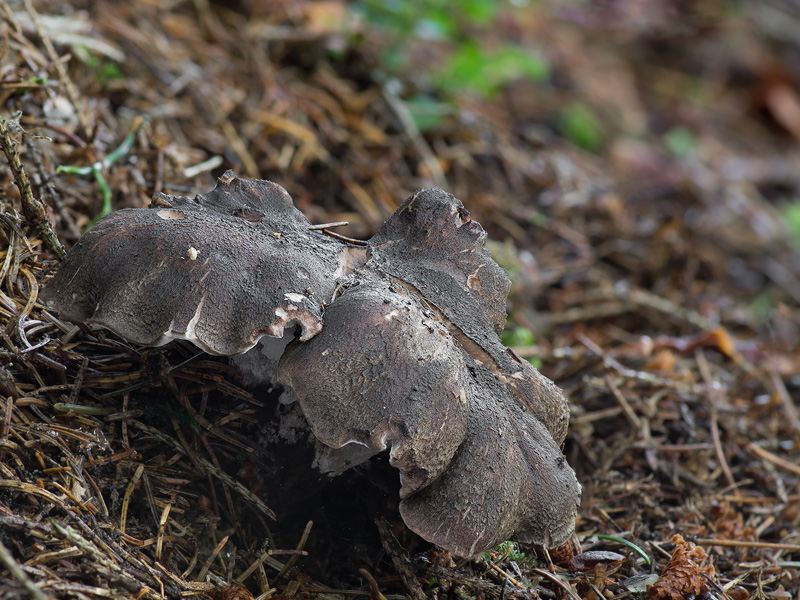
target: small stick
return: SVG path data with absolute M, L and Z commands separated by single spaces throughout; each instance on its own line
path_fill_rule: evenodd
M 405 135 L 409 138 L 435 183 L 440 188 L 449 188 L 448 183 L 441 165 L 427 142 L 421 134 L 408 107 L 397 95 L 390 85 L 383 85 L 381 89 L 384 100 L 390 109 L 397 118 Z
M 370 597 L 379 600 L 386 600 L 386 598 L 380 591 L 379 585 L 375 579 L 369 571 L 364 568 L 359 569 L 359 571 L 362 576 L 367 580 L 371 590 Z
M 28 178 L 21 164 L 18 153 L 10 137 L 5 118 L 0 120 L 0 144 L 13 174 L 15 183 L 20 191 L 23 213 L 27 221 L 32 225 L 43 242 L 56 256 L 57 260 L 61 260 L 66 256 L 66 251 L 51 228 L 46 210 L 41 202 L 34 198 Z
M 302 551 L 307 541 L 313 526 L 313 521 L 309 521 L 306 525 L 296 548 L 298 553 Z M 273 583 L 282 576 L 285 575 L 298 559 L 299 554 L 292 554 L 283 567 L 275 577 L 273 577 Z
M 403 582 L 409 593 L 409 597 L 415 600 L 424 600 L 426 596 L 410 567 L 404 550 L 392 532 L 389 523 L 383 517 L 379 517 L 375 520 L 384 550 L 390 558 L 395 569 L 399 574 Z
M 166 504 L 160 518 L 157 539 L 155 555 L 157 560 L 161 560 L 164 539 L 167 521 L 172 506 L 172 502 Z
M 346 226 L 349 225 L 349 221 L 337 221 L 339 222 L 334 222 L 308 226 L 308 230 L 322 230 L 334 227 Z
M 762 458 L 783 469 L 798 475 L 800 475 L 800 467 L 781 458 L 760 447 L 752 442 L 747 445 L 747 449 L 750 450 Z
M 194 456 L 205 471 L 211 476 L 218 478 L 225 484 L 237 491 L 240 495 L 254 504 L 258 509 L 269 517 L 274 520 L 277 518 L 274 512 L 254 493 L 226 472 L 217 468 L 213 463 L 201 457 Z M 136 420 L 132 420 L 128 422 L 138 429 L 158 438 L 161 441 L 171 446 L 183 454 L 194 460 L 188 453 L 186 448 L 172 437 L 165 434 L 156 428 L 150 426 Z
M 699 348 L 695 350 L 695 356 L 700 373 L 709 390 L 710 410 L 711 415 L 710 424 L 710 432 L 719 464 L 728 483 L 731 487 L 735 487 L 737 484 L 728 464 L 722 445 L 718 420 L 718 411 L 717 402 L 721 395 L 721 388 L 714 385 L 716 383 L 713 379 L 710 370 L 709 365 L 702 351 Z M 733 492 L 738 494 L 738 489 Z
M 125 533 L 127 518 L 127 513 L 132 494 L 144 471 L 144 465 L 140 464 L 137 468 L 128 485 L 125 492 L 121 508 L 120 524 L 119 528 L 121 533 Z
M 603 376 L 609 389 L 619 404 L 629 422 L 637 432 L 642 430 L 642 422 L 627 400 L 609 375 L 606 372 Z
M 517 588 L 524 589 L 524 586 L 519 583 L 515 578 L 505 571 L 499 566 L 491 561 L 487 561 L 489 567 L 495 571 L 503 578 L 504 587 L 506 582 L 509 582 Z
M 784 383 L 781 377 L 774 368 L 769 368 L 770 377 L 775 389 L 783 404 L 783 409 L 788 421 L 797 432 L 800 432 L 800 413 L 791 396 L 788 392 Z
M 367 242 L 348 237 L 334 232 L 327 229 L 322 229 L 323 233 L 340 240 L 359 246 L 368 246 Z
M 196 581 L 201 582 L 204 580 L 213 562 L 222 550 L 229 540 L 229 536 L 225 536 L 217 545 L 213 550 L 206 562 L 201 569 L 196 580 Z
M 6 567 L 12 577 L 26 589 L 35 600 L 48 600 L 49 596 L 42 591 L 27 575 L 4 544 L 0 540 L 0 560 Z
M 555 575 L 544 569 L 536 568 L 532 568 L 531 572 L 535 573 L 549 580 L 562 588 L 571 599 L 575 600 L 580 600 L 580 598 L 568 583 Z
M 747 547 L 768 549 L 781 550 L 785 550 L 789 552 L 800 552 L 800 545 L 796 544 L 788 544 L 764 542 L 739 540 L 717 539 L 712 538 L 706 539 L 696 539 L 695 544 L 706 546 L 714 546 L 712 545 L 731 547 Z
M 76 239 L 79 238 L 81 233 L 68 213 L 60 196 L 52 182 L 49 178 L 42 160 L 41 152 L 30 137 L 24 138 L 25 144 L 34 167 L 34 182 L 41 191 L 42 201 L 44 201 L 44 191 L 46 191 L 49 197 L 49 202 L 53 207 L 61 222 L 67 229 L 69 234 Z

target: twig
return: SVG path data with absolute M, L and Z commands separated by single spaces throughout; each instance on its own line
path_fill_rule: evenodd
M 48 596 L 37 586 L 31 581 L 3 543 L 0 540 L 0 561 L 5 565 L 12 577 L 18 581 L 30 594 L 36 600 L 48 600 Z
M 600 358 L 606 366 L 615 370 L 620 373 L 623 377 L 639 380 L 655 385 L 664 385 L 672 387 L 677 387 L 675 383 L 668 379 L 662 378 L 645 371 L 637 371 L 624 366 L 618 361 L 612 357 L 584 334 L 582 333 L 577 336 L 579 341 Z
M 376 521 L 383 547 L 387 554 L 391 559 L 395 569 L 399 574 L 410 595 L 413 600 L 424 600 L 426 596 L 418 582 L 414 574 L 409 567 L 408 560 L 402 547 L 392 532 L 388 522 L 380 516 Z
M 118 548 L 121 552 L 119 556 L 101 539 L 97 533 L 79 519 L 74 519 L 75 523 L 84 531 L 85 537 L 77 530 L 64 523 L 60 522 L 52 517 L 48 522 L 58 537 L 72 544 L 82 551 L 84 555 L 90 557 L 102 566 L 107 572 L 112 573 L 129 589 L 142 588 L 143 579 L 151 579 L 145 584 L 153 587 L 160 582 L 157 577 L 159 573 L 143 562 L 129 554 L 122 546 Z M 137 574 L 131 573 L 120 564 L 126 562 L 137 570 Z
M 537 313 L 535 317 L 535 321 L 540 324 L 550 327 L 577 322 L 582 322 L 614 316 L 626 313 L 631 311 L 635 305 L 633 302 L 622 300 L 611 300 L 613 301 L 569 308 L 557 312 L 541 313 Z
M 255 560 L 249 567 L 234 580 L 237 583 L 242 583 L 259 568 L 259 566 L 265 563 L 279 571 L 283 570 L 285 564 L 273 558 L 268 551 L 262 553 L 262 555 Z
M 58 260 L 62 260 L 67 253 L 50 226 L 46 210 L 41 202 L 34 198 L 28 178 L 21 164 L 17 150 L 11 139 L 5 119 L 0 119 L 0 144 L 13 174 L 15 183 L 20 192 L 23 213 L 26 219 L 34 228 L 37 234 L 48 248 L 53 252 Z
M 782 379 L 775 369 L 772 368 L 769 370 L 770 378 L 776 391 L 782 402 L 785 415 L 796 432 L 800 432 L 800 413 L 785 385 Z
M 386 600 L 386 597 L 381 593 L 377 582 L 370 572 L 366 568 L 362 568 L 358 570 L 364 578 L 367 579 L 371 591 L 370 596 L 371 599 Z
M 800 552 L 800 545 L 794 544 L 788 544 L 763 542 L 753 541 L 704 538 L 695 540 L 695 544 L 706 546 L 746 547 L 780 550 L 785 550 L 791 552 Z
M 330 228 L 349 225 L 349 221 L 339 221 L 335 222 L 327 223 L 322 224 L 312 225 L 308 227 L 308 230 L 322 230 Z
M 736 482 L 728 464 L 721 441 L 719 429 L 718 411 L 717 402 L 721 395 L 721 387 L 718 382 L 712 381 L 709 365 L 702 351 L 699 348 L 695 350 L 695 356 L 701 375 L 709 390 L 709 398 L 711 415 L 710 424 L 710 431 L 718 461 L 729 485 L 734 487 L 734 493 L 738 493 L 736 486 Z
M 159 526 L 157 536 L 156 549 L 155 554 L 156 560 L 161 560 L 163 545 L 166 529 L 166 525 L 172 505 L 172 502 L 166 504 L 162 512 L 159 522 Z
M 642 289 L 636 288 L 619 292 L 619 296 L 641 306 L 650 308 L 659 312 L 676 317 L 689 323 L 702 330 L 710 330 L 717 326 L 717 323 L 705 317 L 696 311 L 684 308 L 672 302 L 664 297 Z
M 213 550 L 211 554 L 204 565 L 201 569 L 196 580 L 201 583 L 205 578 L 213 562 L 222 550 L 229 540 L 229 536 L 225 536 L 217 545 Z
M 127 518 L 127 513 L 131 498 L 136 486 L 141 478 L 144 471 L 144 465 L 140 464 L 137 468 L 128 485 L 125 492 L 122 503 L 120 519 L 120 532 L 125 533 Z
M 568 596 L 574 600 L 580 600 L 580 596 L 575 592 L 569 584 L 547 570 L 538 568 L 532 568 L 530 571 L 548 579 L 562 588 L 566 592 Z
M 213 170 L 223 164 L 224 159 L 219 155 L 214 155 L 208 159 L 195 165 L 184 168 L 183 172 L 184 178 L 191 179 L 196 177 L 202 173 Z M 161 191 L 161 189 L 157 187 L 162 183 L 160 176 L 156 178 L 154 187 L 156 187 L 155 191 Z
M 197 457 L 197 459 L 204 469 L 210 472 L 224 483 L 234 489 L 242 496 L 253 503 L 257 508 L 272 519 L 276 519 L 275 513 L 255 494 L 249 490 L 242 484 L 225 472 L 218 468 L 209 461 L 201 457 Z M 186 449 L 177 441 L 170 436 L 165 434 L 156 428 L 147 425 L 139 421 L 131 420 L 129 423 L 139 429 L 151 435 L 156 437 L 161 441 L 173 447 L 183 454 L 188 455 Z
M 37 186 L 44 201 L 45 190 L 49 198 L 49 202 L 53 207 L 59 218 L 61 224 L 67 229 L 67 233 L 75 239 L 79 238 L 81 233 L 68 213 L 61 199 L 59 194 L 48 175 L 42 160 L 40 149 L 28 135 L 23 138 L 34 168 L 33 173 L 33 183 Z
M 781 458 L 765 450 L 751 441 L 747 446 L 747 449 L 750 450 L 762 458 L 783 469 L 798 475 L 800 475 L 800 467 Z
M 515 578 L 506 572 L 500 567 L 491 561 L 487 561 L 489 567 L 495 571 L 503 577 L 504 583 L 509 582 L 516 587 L 520 589 L 524 589 L 524 586 L 518 582 Z
M 445 189 L 449 187 L 448 183 L 440 164 L 426 141 L 419 131 L 407 106 L 388 86 L 384 85 L 381 89 L 383 97 L 387 104 L 394 113 L 400 122 L 401 127 L 413 144 L 436 185 Z
M 616 400 L 620 405 L 626 417 L 637 432 L 642 430 L 642 421 L 632 408 L 630 404 L 607 373 L 605 373 L 603 377 Z
M 277 575 L 273 579 L 273 583 L 282 576 L 286 574 L 293 565 L 294 565 L 307 541 L 312 527 L 313 527 L 313 521 L 308 521 L 302 535 L 297 547 L 297 554 L 291 555 L 289 559 Z
M 323 233 L 340 240 L 359 246 L 366 246 L 369 244 L 364 241 L 348 237 L 334 232 L 327 229 L 322 229 Z
M 721 468 L 730 486 L 734 487 L 734 493 L 738 493 L 737 485 L 729 466 L 722 447 L 719 429 L 718 411 L 717 407 L 714 403 L 714 399 L 712 399 L 711 413 L 710 430 L 712 436 L 715 452 Z

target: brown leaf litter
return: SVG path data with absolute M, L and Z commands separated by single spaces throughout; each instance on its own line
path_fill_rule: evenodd
M 689 8 L 664 0 L 637 5 L 638 19 L 629 19 L 626 2 L 561 7 L 541 2 L 483 34 L 488 44 L 514 37 L 544 50 L 558 85 L 520 81 L 494 99 L 459 97 L 455 112 L 424 135 L 410 126 L 399 94 L 375 77 L 374 61 L 384 37 L 366 28 L 363 45 L 336 61 L 327 51 L 347 36 L 319 27 L 319 13 L 292 3 L 94 3 L 4 3 L 0 95 L 11 142 L 62 243 L 70 247 L 100 209 L 100 192 L 94 179 L 55 172 L 58 165 L 92 165 L 118 146 L 139 114 L 148 117 L 128 156 L 105 172 L 115 207 L 144 206 L 155 191 L 187 195 L 206 191 L 226 167 L 285 185 L 314 223 L 350 222 L 343 235 L 364 239 L 416 188 L 438 184 L 459 197 L 499 243 L 492 249 L 514 278 L 510 328 L 528 328 L 536 340 L 514 348 L 567 391 L 574 408 L 565 453 L 583 485 L 583 502 L 569 550 L 549 556 L 509 545 L 470 563 L 443 556 L 405 531 L 381 489 L 394 483 L 361 477 L 331 482 L 319 496 L 281 498 L 280 489 L 310 472 L 301 456 L 281 465 L 261 443 L 270 422 L 270 395 L 245 391 L 235 369 L 182 343 L 154 350 L 134 347 L 106 332 L 63 323 L 36 300 L 55 258 L 24 211 L 11 168 L 0 173 L 0 597 L 66 598 L 353 597 L 642 597 L 649 582 L 654 597 L 793 598 L 800 592 L 800 423 L 797 406 L 800 364 L 800 262 L 779 210 L 782 198 L 800 197 L 793 99 L 800 87 L 792 70 L 796 39 L 785 39 L 758 6 L 733 15 L 723 2 Z M 583 102 L 601 116 L 608 142 L 598 156 L 580 152 L 556 137 L 559 110 L 569 101 Z M 667 129 L 679 126 L 695 132 L 694 154 L 677 158 L 664 149 Z M 571 556 L 612 551 L 623 561 L 595 561 L 586 572 L 566 570 Z

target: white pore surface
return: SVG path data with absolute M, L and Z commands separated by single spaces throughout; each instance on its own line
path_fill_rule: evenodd
M 280 441 L 295 443 L 305 437 L 315 441 L 316 453 L 313 465 L 322 473 L 332 476 L 336 476 L 353 467 L 363 463 L 377 453 L 362 443 L 353 441 L 340 448 L 331 448 L 316 441 L 297 403 L 293 408 L 283 411 L 281 415 L 276 415 L 276 420 L 265 428 L 264 434 L 274 442 Z M 246 353 L 229 357 L 230 362 L 244 375 L 244 386 L 251 389 L 261 385 L 277 386 L 277 370 L 279 360 L 288 344 L 294 339 L 297 327 L 291 327 L 284 330 L 284 335 L 280 338 L 265 336 L 260 339 L 259 343 Z M 296 402 L 296 397 L 292 389 L 284 388 L 279 399 L 280 404 L 289 405 Z
M 360 443 L 352 442 L 345 445 L 340 448 L 332 448 L 318 442 L 316 445 L 316 455 L 313 464 L 321 473 L 331 476 L 336 476 L 353 467 L 365 462 L 377 453 L 372 449 L 367 446 Z
M 272 386 L 277 385 L 277 372 L 278 362 L 286 347 L 295 337 L 295 326 L 284 330 L 283 337 L 279 338 L 268 336 L 263 336 L 258 343 L 250 350 L 243 354 L 230 357 L 231 363 L 240 370 L 244 377 L 244 387 L 253 387 L 264 384 Z

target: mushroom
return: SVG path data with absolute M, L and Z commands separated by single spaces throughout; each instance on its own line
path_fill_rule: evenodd
M 230 355 L 254 382 L 281 383 L 297 401 L 317 440 L 330 450 L 328 464 L 351 465 L 385 449 L 400 475 L 400 513 L 408 527 L 424 538 L 461 556 L 473 557 L 507 538 L 552 547 L 563 543 L 573 530 L 581 488 L 560 450 L 568 428 L 568 400 L 554 384 L 500 342 L 510 280 L 484 247 L 486 234 L 457 198 L 439 189 L 421 190 L 405 201 L 363 248 L 313 230 L 282 187 L 269 182 L 244 180 L 227 171 L 213 191 L 193 199 L 158 194 L 149 209 L 124 209 L 103 219 L 74 247 L 42 294 L 47 304 L 69 320 L 99 324 L 140 345 L 161 345 L 173 339 L 187 339 L 213 354 Z
M 301 328 L 300 340 L 308 340 L 322 330 L 323 304 L 366 257 L 365 249 L 346 246 L 333 238 L 309 231 L 310 222 L 295 208 L 288 193 L 279 185 L 265 181 L 239 179 L 229 170 L 211 193 L 193 199 L 157 193 L 148 209 L 123 209 L 103 218 L 72 248 L 43 293 L 44 300 L 68 320 L 102 325 L 136 344 L 160 346 L 174 339 L 187 339 L 212 355 L 236 355 L 248 352 L 260 340 L 265 339 L 264 359 L 277 358 L 293 336 L 284 336 L 284 329 Z

